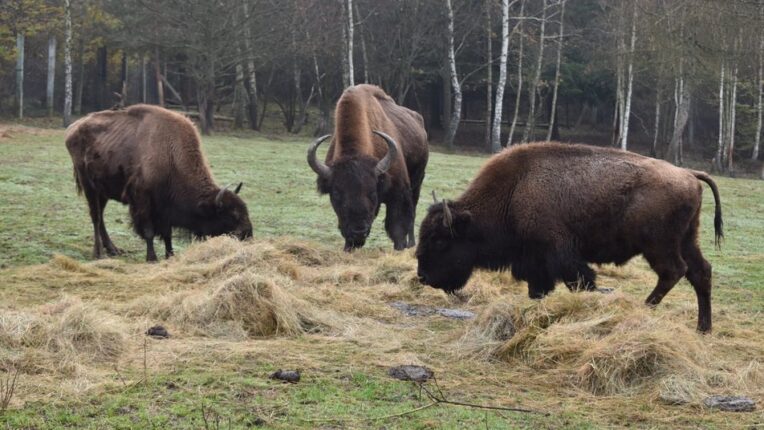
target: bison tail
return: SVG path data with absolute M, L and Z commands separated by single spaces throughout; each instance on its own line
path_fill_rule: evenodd
M 715 241 L 715 246 L 720 249 L 722 240 L 724 236 L 723 231 L 723 223 L 720 197 L 716 183 L 712 179 L 707 173 L 700 171 L 692 171 L 692 172 L 696 178 L 708 184 L 712 191 L 715 201 L 715 214 L 714 219 Z
M 83 188 L 76 168 L 73 169 L 73 173 L 76 189 L 77 195 L 82 195 L 83 191 Z

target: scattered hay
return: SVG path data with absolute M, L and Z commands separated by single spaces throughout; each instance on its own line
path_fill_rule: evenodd
M 562 292 L 551 296 L 542 301 L 530 303 L 520 300 L 518 304 L 511 305 L 501 301 L 494 304 L 481 314 L 460 342 L 468 354 L 511 362 L 519 361 L 533 369 L 562 377 L 561 383 L 598 395 L 616 395 L 655 390 L 657 397 L 667 403 L 697 403 L 707 394 L 709 387 L 705 379 L 711 362 L 703 337 L 684 325 L 656 316 L 639 302 L 620 293 L 605 295 L 586 293 L 573 294 Z M 750 380 L 758 372 L 753 364 L 751 374 L 743 379 Z
M 249 271 L 223 281 L 214 289 L 179 293 L 157 303 L 143 300 L 136 301 L 131 308 L 131 315 L 147 315 L 160 320 L 174 322 L 198 335 L 239 338 L 242 332 L 248 337 L 293 336 L 318 331 L 327 326 L 326 322 L 317 318 L 309 305 L 286 291 L 277 281 L 287 282 L 287 278 L 268 278 Z
M 381 259 L 380 264 L 376 267 L 370 279 L 371 284 L 381 284 L 383 283 L 413 285 L 418 284 L 415 263 L 409 258 L 402 258 L 399 256 L 386 256 Z

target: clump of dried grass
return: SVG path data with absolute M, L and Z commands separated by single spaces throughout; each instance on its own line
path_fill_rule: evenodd
M 582 293 L 574 294 L 563 292 L 551 296 L 542 301 L 530 303 L 526 300 L 518 300 L 520 304 L 512 305 L 501 302 L 495 303 L 482 313 L 460 342 L 469 354 L 510 362 L 519 361 L 533 369 L 561 376 L 560 382 L 599 395 L 625 394 L 644 389 L 659 387 L 660 397 L 678 402 L 696 401 L 705 390 L 705 373 L 709 360 L 700 335 L 682 324 L 655 317 L 650 310 L 637 301 L 622 294 L 603 295 Z
M 114 362 L 126 349 L 126 327 L 113 316 L 75 298 L 65 298 L 55 303 L 40 307 L 35 313 L 29 312 L 10 311 L 4 312 L 0 318 L 0 367 L 6 369 L 15 368 L 25 373 L 39 373 L 47 369 L 63 373 L 74 373 L 83 362 Z
M 265 276 L 249 271 L 224 280 L 214 287 L 188 292 L 180 292 L 158 301 L 139 299 L 130 306 L 128 315 L 146 315 L 162 321 L 169 321 L 189 330 L 194 334 L 217 337 L 239 337 L 242 333 L 249 337 L 293 336 L 308 332 L 318 331 L 333 324 L 322 317 L 306 302 L 297 298 L 282 286 L 291 281 L 283 276 Z

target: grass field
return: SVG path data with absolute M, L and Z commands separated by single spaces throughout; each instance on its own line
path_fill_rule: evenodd
M 623 267 L 599 267 L 600 284 L 617 288 L 615 295 L 573 294 L 562 288 L 541 303 L 528 300 L 525 286 L 504 273 L 477 273 L 460 299 L 420 285 L 414 279 L 416 263 L 412 252 L 393 253 L 379 217 L 365 250 L 345 255 L 328 198 L 316 194 L 314 176 L 304 161 L 308 138 L 269 138 L 254 135 L 205 137 L 204 146 L 219 183 L 245 181 L 242 195 L 248 205 L 256 239 L 243 244 L 223 237 L 199 244 L 179 237 L 175 258 L 151 266 L 142 262 L 146 248 L 130 231 L 126 208 L 113 202 L 107 207 L 106 224 L 115 243 L 129 253 L 118 259 L 89 262 L 93 235 L 84 199 L 76 195 L 62 131 L 0 124 L 0 382 L 18 370 L 17 389 L 0 421 L 7 428 L 372 428 L 449 428 L 754 427 L 764 425 L 764 329 L 761 325 L 764 289 L 764 181 L 718 178 L 725 218 L 726 239 L 721 251 L 713 250 L 711 193 L 705 192 L 701 247 L 714 268 L 714 334 L 702 337 L 693 331 L 697 308 L 691 287 L 683 280 L 654 312 L 640 305 L 656 281 L 641 257 Z M 422 193 L 454 198 L 468 184 L 484 157 L 433 153 Z M 530 408 L 547 415 L 488 410 L 440 404 L 414 411 L 432 402 L 415 386 L 388 378 L 387 367 L 410 363 L 430 366 L 448 400 L 486 405 Z M 472 321 L 453 320 L 436 315 L 409 318 L 390 306 L 395 301 L 429 306 L 467 309 L 479 315 Z M 738 394 L 756 398 L 760 410 L 750 413 L 724 413 L 702 407 L 704 396 Z M 282 384 L 267 378 L 278 368 L 303 370 L 303 379 L 298 384 Z M 172 336 L 166 340 L 149 339 L 142 333 L 153 324 L 166 325 Z M 420 220 L 430 200 L 425 199 L 418 212 Z

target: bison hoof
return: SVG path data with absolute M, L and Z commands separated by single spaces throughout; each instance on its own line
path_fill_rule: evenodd
M 107 255 L 112 257 L 124 255 L 125 253 L 122 249 L 114 247 L 115 248 L 107 249 Z

